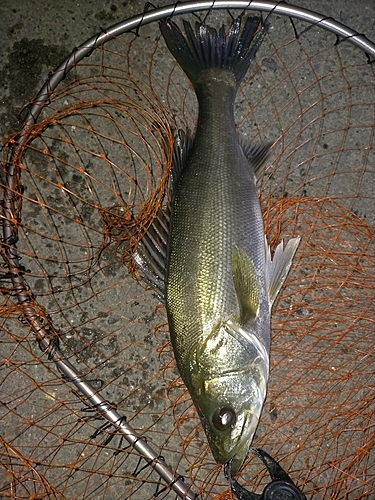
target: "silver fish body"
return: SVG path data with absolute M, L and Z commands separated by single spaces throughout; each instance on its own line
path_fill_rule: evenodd
M 258 197 L 255 174 L 267 155 L 268 147 L 247 147 L 242 144 L 236 130 L 234 118 L 234 103 L 238 87 L 263 37 L 264 32 L 251 44 L 259 23 L 258 19 L 250 17 L 241 33 L 239 20 L 235 20 L 226 40 L 223 28 L 218 32 L 199 24 L 194 32 L 189 24 L 185 23 L 186 39 L 173 22 L 162 22 L 161 30 L 169 48 L 193 83 L 199 103 L 198 124 L 193 144 L 183 165 L 175 169 L 172 198 L 163 295 L 167 310 L 170 334 L 179 371 L 190 393 L 201 419 L 215 460 L 219 463 L 231 462 L 231 473 L 236 473 L 245 459 L 259 420 L 266 393 L 269 369 L 270 325 L 271 306 L 287 274 L 299 240 L 291 240 L 284 250 L 281 242 L 272 262 L 264 234 L 263 221 Z M 153 267 L 147 252 L 143 251 L 138 263 L 144 269 Z M 181 150 L 186 147 L 182 139 Z
M 229 319 L 240 319 L 241 313 L 233 279 L 233 258 L 240 265 L 241 256 L 249 258 L 257 278 L 257 290 L 260 313 L 255 319 L 260 340 L 269 348 L 269 302 L 265 279 L 265 244 L 263 222 L 258 196 L 254 172 L 243 152 L 235 127 L 233 109 L 236 88 L 234 80 L 229 87 L 227 78 L 221 79 L 219 71 L 210 81 L 209 76 L 200 102 L 199 121 L 194 144 L 188 161 L 176 186 L 172 208 L 166 288 L 166 304 L 176 344 L 183 346 L 183 358 L 188 355 L 189 345 L 201 344 L 213 329 Z M 176 334 L 184 327 L 185 335 Z
M 166 286 L 166 303 L 171 337 L 180 373 L 191 394 L 201 416 L 216 461 L 223 463 L 236 456 L 240 457 L 232 466 L 237 469 L 244 459 L 248 449 L 239 450 L 244 439 L 249 444 L 257 424 L 265 395 L 268 373 L 268 354 L 270 339 L 270 307 L 265 278 L 265 244 L 263 222 L 257 192 L 255 174 L 240 145 L 234 122 L 233 109 L 236 88 L 234 78 L 220 70 L 207 76 L 200 101 L 199 122 L 191 155 L 176 187 L 172 213 Z M 263 356 L 256 353 L 256 359 L 249 356 L 247 348 L 227 330 L 229 320 L 253 332 L 264 347 Z M 242 296 L 240 302 L 234 284 L 234 274 L 238 280 L 243 280 L 243 288 L 255 297 Z M 249 274 L 243 277 L 241 266 L 248 266 Z M 229 418 L 226 425 L 221 423 L 220 418 Z M 251 408 L 251 414 L 244 409 Z

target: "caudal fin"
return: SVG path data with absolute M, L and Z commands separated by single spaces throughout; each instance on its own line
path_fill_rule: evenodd
M 160 21 L 160 30 L 170 51 L 195 87 L 201 72 L 209 68 L 220 68 L 233 71 L 238 86 L 244 77 L 260 46 L 268 29 L 269 24 L 263 24 L 258 32 L 260 21 L 258 17 L 247 17 L 244 27 L 241 32 L 241 16 L 233 21 L 227 36 L 223 25 L 218 32 L 214 29 L 197 22 L 194 30 L 189 22 L 184 21 L 185 37 L 177 25 L 171 21 Z

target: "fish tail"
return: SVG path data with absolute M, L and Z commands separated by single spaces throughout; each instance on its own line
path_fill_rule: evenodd
M 184 21 L 185 36 L 181 31 L 179 27 L 171 21 L 160 21 L 161 32 L 170 51 L 195 87 L 199 84 L 199 76 L 205 69 L 216 68 L 232 71 L 235 76 L 238 88 L 265 37 L 269 24 L 261 24 L 261 30 L 257 31 L 261 23 L 259 17 L 248 17 L 241 31 L 241 16 L 239 16 L 233 22 L 227 35 L 223 25 L 218 32 L 202 23 L 196 23 L 195 31 L 189 22 Z

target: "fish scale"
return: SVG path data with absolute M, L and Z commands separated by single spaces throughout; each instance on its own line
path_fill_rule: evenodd
M 173 309 L 172 328 L 178 333 L 180 321 L 188 325 L 188 330 L 184 336 L 176 336 L 176 341 L 184 357 L 188 356 L 189 346 L 193 345 L 207 335 L 215 324 L 232 317 L 239 316 L 239 307 L 233 284 L 231 261 L 232 246 L 238 246 L 251 256 L 255 267 L 264 267 L 264 232 L 254 173 L 240 146 L 236 130 L 234 126 L 233 107 L 235 93 L 233 88 L 225 89 L 222 82 L 216 80 L 210 91 L 223 94 L 226 99 L 213 100 L 204 94 L 200 100 L 200 116 L 193 151 L 176 188 L 172 214 L 172 220 L 169 247 L 169 260 L 166 297 L 168 310 Z M 263 278 L 263 299 L 268 302 Z M 204 317 L 197 325 L 197 316 Z M 267 337 L 264 342 L 270 343 Z M 223 128 L 222 121 L 227 124 Z

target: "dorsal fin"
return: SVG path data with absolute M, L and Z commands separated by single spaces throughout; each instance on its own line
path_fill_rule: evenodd
M 167 249 L 169 234 L 169 207 L 164 210 L 160 209 L 157 214 L 152 224 L 139 243 L 133 257 L 134 262 L 144 275 L 144 279 L 154 290 L 161 301 L 164 302 L 165 277 L 167 257 Z
M 173 190 L 176 185 L 185 166 L 190 152 L 194 143 L 194 139 L 191 135 L 189 131 L 186 132 L 180 129 L 177 134 L 174 143 L 173 149 L 172 166 L 169 182 L 170 199 L 174 198 L 173 197 Z
M 138 245 L 133 257 L 134 262 L 144 275 L 144 279 L 154 290 L 161 301 L 164 302 L 165 288 L 165 281 L 167 261 L 169 234 L 171 207 L 171 203 L 173 199 L 173 190 L 186 163 L 189 152 L 193 144 L 193 139 L 188 134 L 180 129 L 174 143 L 172 162 L 172 166 L 168 188 L 168 205 L 164 208 L 159 210 L 154 220 Z

